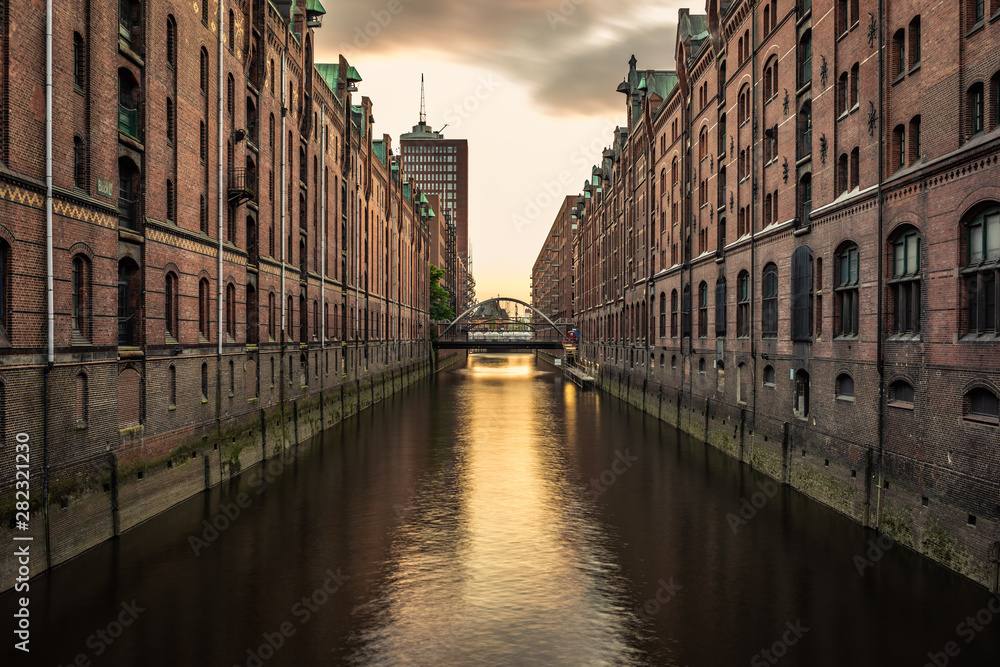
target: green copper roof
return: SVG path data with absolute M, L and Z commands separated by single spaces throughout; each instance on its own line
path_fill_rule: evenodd
M 420 203 L 427 204 L 429 203 L 428 199 L 426 198 L 425 194 L 421 193 L 420 199 Z
M 314 67 L 327 84 L 332 91 L 337 92 L 337 82 L 339 74 L 339 64 L 315 64 Z
M 366 128 L 366 120 L 363 107 L 356 105 L 352 105 L 352 120 L 357 125 L 361 132 L 362 137 L 367 137 Z
M 307 0 L 306 9 L 307 12 L 311 12 L 317 14 L 324 14 L 326 13 L 325 9 L 319 0 Z
M 379 140 L 373 142 L 373 150 L 376 155 L 381 163 L 385 166 L 387 164 L 386 159 L 386 146 L 385 141 Z
M 403 195 L 405 199 L 409 202 L 411 202 L 411 186 L 409 182 L 405 182 L 403 186 Z

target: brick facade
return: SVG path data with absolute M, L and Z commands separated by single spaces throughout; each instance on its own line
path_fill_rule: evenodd
M 531 280 L 531 302 L 534 309 L 544 314 L 554 321 L 573 322 L 575 315 L 575 306 L 574 241 L 577 230 L 577 220 L 572 214 L 578 198 L 574 196 L 567 196 L 564 200 L 533 266 Z
M 634 60 L 618 91 L 626 95 L 627 119 L 593 169 L 578 216 L 577 305 L 583 363 L 600 376 L 602 385 L 801 490 L 997 591 L 1000 587 L 1000 429 L 1000 339 L 996 286 L 1000 249 L 1000 24 L 997 3 L 985 2 L 985 17 L 976 21 L 974 2 L 940 6 L 918 0 L 885 3 L 882 17 L 876 2 L 709 1 L 703 17 L 680 11 L 675 71 L 638 70 Z
M 403 173 L 389 136 L 374 136 L 372 101 L 352 95 L 360 78 L 343 58 L 336 64 L 314 63 L 313 30 L 320 17 L 305 12 L 305 0 L 190 3 L 156 2 L 55 4 L 53 52 L 53 247 L 54 356 L 47 359 L 44 15 L 32 4 L 2 3 L 5 27 L 0 45 L 0 249 L 3 261 L 0 343 L 0 494 L 5 499 L 0 530 L 13 528 L 14 435 L 27 432 L 31 439 L 33 527 L 49 516 L 45 550 L 51 563 L 67 558 L 121 529 L 117 511 L 126 496 L 117 492 L 144 471 L 163 470 L 205 457 L 204 482 L 237 472 L 248 461 L 242 432 L 275 423 L 258 441 L 279 448 L 298 441 L 348 410 L 400 386 L 428 362 L 430 219 L 418 204 L 421 192 Z M 88 524 L 97 508 L 113 507 L 115 519 L 96 531 Z M 172 492 L 143 501 L 162 510 L 172 502 Z M 6 570 L 0 588 L 12 585 Z

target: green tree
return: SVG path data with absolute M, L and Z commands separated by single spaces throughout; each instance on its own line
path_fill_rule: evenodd
M 440 279 L 444 276 L 445 270 L 437 267 L 432 264 L 430 267 L 430 316 L 432 320 L 450 320 L 454 319 L 455 315 L 449 304 L 451 295 L 446 289 L 439 284 Z

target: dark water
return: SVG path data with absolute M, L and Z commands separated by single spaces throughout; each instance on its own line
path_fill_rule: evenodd
M 778 489 L 736 462 L 609 397 L 580 390 L 528 356 L 482 356 L 349 419 L 272 466 L 266 489 L 259 467 L 32 581 L 33 651 L 9 664 L 67 665 L 71 663 L 101 665 L 901 665 L 1000 665 L 1000 615 L 989 610 L 987 592 L 902 548 L 869 543 L 875 535 L 795 493 Z M 233 515 L 241 500 L 238 516 L 195 554 L 190 541 L 225 508 Z M 727 515 L 739 513 L 743 497 L 763 506 L 734 533 Z M 13 594 L 1 598 L 5 632 L 11 622 Z M 870 564 L 860 576 L 857 565 L 872 548 Z

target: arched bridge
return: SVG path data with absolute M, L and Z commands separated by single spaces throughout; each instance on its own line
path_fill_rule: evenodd
M 561 349 L 565 343 L 570 342 L 567 332 L 571 322 L 555 322 L 523 301 L 508 297 L 495 297 L 476 304 L 448 323 L 433 342 L 434 348 L 447 349 L 482 349 L 486 350 L 515 349 Z M 511 316 L 498 305 L 502 302 L 510 302 L 522 305 L 531 315 Z

